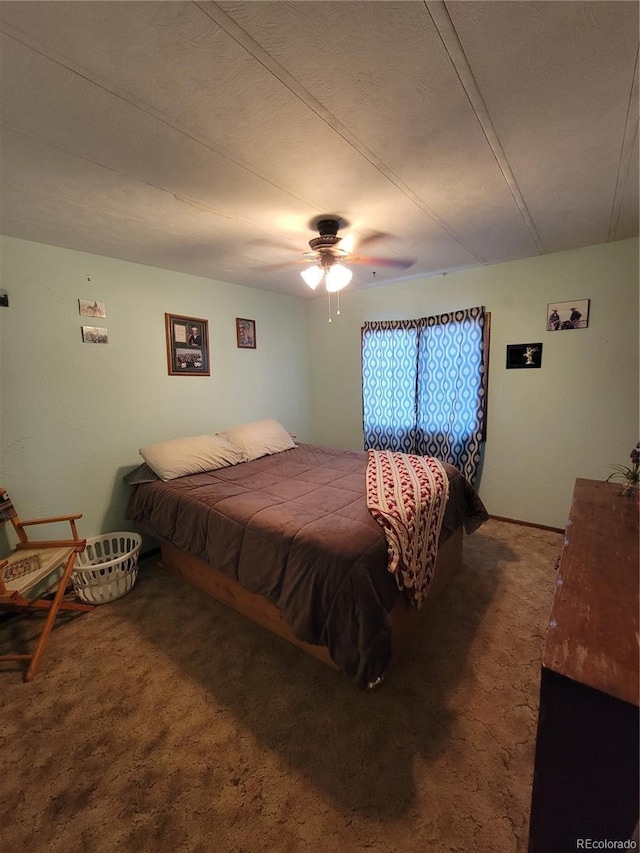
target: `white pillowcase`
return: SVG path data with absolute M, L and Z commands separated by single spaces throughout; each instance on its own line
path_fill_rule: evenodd
M 285 428 L 276 419 L 270 418 L 260 421 L 236 426 L 218 434 L 234 444 L 243 452 L 246 461 L 251 461 L 260 457 L 276 453 L 296 447 L 295 442 Z
M 164 481 L 187 475 L 213 470 L 246 461 L 242 450 L 221 436 L 209 435 L 191 437 L 179 438 L 140 448 L 139 453 L 152 470 Z

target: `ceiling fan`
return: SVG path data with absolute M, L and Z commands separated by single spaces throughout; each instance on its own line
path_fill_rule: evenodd
M 381 266 L 395 266 L 401 268 L 407 268 L 413 265 L 414 260 L 387 258 L 377 258 L 365 257 L 353 254 L 353 238 L 349 235 L 345 238 L 338 236 L 338 231 L 347 224 L 338 216 L 323 215 L 310 224 L 318 231 L 318 236 L 308 241 L 311 252 L 305 253 L 305 257 L 313 264 L 300 272 L 301 276 L 310 289 L 315 289 L 321 281 L 325 279 L 326 288 L 329 293 L 339 291 L 351 281 L 353 273 L 343 262 Z M 384 236 L 377 234 L 365 239 L 362 243 L 370 242 Z

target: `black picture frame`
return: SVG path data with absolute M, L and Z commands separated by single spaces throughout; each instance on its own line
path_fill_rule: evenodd
M 241 348 L 256 349 L 256 325 L 254 320 L 243 318 L 236 318 L 236 329 L 237 347 Z
M 208 323 L 206 319 L 174 314 L 165 313 L 165 325 L 168 375 L 210 376 L 209 355 L 209 342 Z
M 541 367 L 543 345 L 541 341 L 536 343 L 512 344 L 506 346 L 506 369 L 535 369 Z

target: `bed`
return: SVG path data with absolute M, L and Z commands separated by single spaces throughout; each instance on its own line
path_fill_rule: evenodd
M 415 612 L 387 568 L 388 560 L 386 534 L 366 506 L 365 481 L 368 453 L 301 444 L 254 460 L 163 481 L 153 475 L 128 478 L 134 484 L 125 515 L 142 531 L 160 540 L 164 565 L 195 586 L 343 672 L 362 688 L 378 683 L 386 673 L 396 649 L 401 647 Z M 471 534 L 488 517 L 485 507 L 466 479 L 452 466 L 445 465 L 450 490 L 443 518 L 436 567 L 422 611 L 428 609 L 461 561 L 463 530 Z

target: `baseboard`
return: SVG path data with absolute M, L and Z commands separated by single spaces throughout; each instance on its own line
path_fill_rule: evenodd
M 491 519 L 508 523 L 520 525 L 558 533 L 565 533 L 564 528 L 560 528 L 514 519 L 493 515 L 489 515 Z

